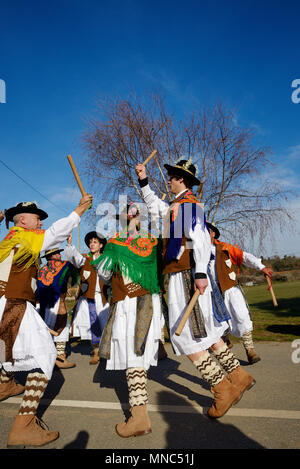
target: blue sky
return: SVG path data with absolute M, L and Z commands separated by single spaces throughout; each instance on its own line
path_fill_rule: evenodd
M 296 193 L 291 205 L 300 214 L 299 182 L 300 176 L 300 105 L 292 102 L 292 81 L 300 77 L 299 21 L 300 5 L 293 1 L 274 1 L 263 4 L 258 1 L 215 1 L 211 5 L 201 0 L 108 0 L 28 0 L 2 1 L 0 3 L 0 79 L 6 83 L 6 103 L 0 103 L 0 159 L 46 198 L 34 191 L 1 163 L 0 209 L 7 208 L 22 200 L 36 200 L 49 214 L 45 227 L 74 208 L 80 196 L 65 156 L 70 152 L 78 165 L 83 155 L 81 136 L 86 127 L 86 119 L 93 113 L 98 95 L 127 95 L 129 89 L 135 89 L 141 93 L 158 86 L 164 91 L 167 105 L 180 115 L 202 104 L 210 105 L 220 100 L 237 109 L 238 122 L 253 126 L 257 131 L 257 140 L 273 148 L 272 158 L 276 166 L 273 179 L 283 181 Z M 283 236 L 276 235 L 277 243 L 263 254 L 300 254 L 299 240 L 300 222 Z M 82 235 L 90 229 L 83 220 L 80 227 Z M 6 232 L 2 224 L 0 236 Z

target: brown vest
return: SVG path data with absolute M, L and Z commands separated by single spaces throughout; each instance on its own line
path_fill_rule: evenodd
M 90 258 L 86 258 L 85 262 L 80 270 L 81 282 L 87 284 L 87 290 L 81 295 L 87 298 L 94 300 L 95 296 L 97 277 L 97 272 L 90 262 Z M 108 286 L 106 285 L 99 279 L 99 281 L 101 292 L 103 306 L 108 302 Z M 85 279 L 84 275 L 84 271 L 90 272 L 87 279 Z
M 166 255 L 167 247 L 169 239 L 164 239 L 163 248 L 163 274 L 167 274 L 177 272 L 181 272 L 185 270 L 191 270 L 195 265 L 192 250 L 186 247 L 187 239 L 183 236 L 181 245 L 185 247 L 180 259 L 174 259 L 167 263 L 165 259 Z
M 139 285 L 132 282 L 127 284 L 125 284 L 122 276 L 120 271 L 113 274 L 112 279 L 112 303 L 116 303 L 116 302 L 124 300 L 127 295 L 131 298 L 142 296 L 149 292 Z
M 27 269 L 23 271 L 25 265 L 17 266 L 12 263 L 12 264 L 8 280 L 5 286 L 5 290 L 4 294 L 7 299 L 20 299 L 34 303 L 35 303 L 35 289 L 32 287 L 36 285 L 37 273 L 37 268 L 34 264 Z M 17 252 L 17 248 L 14 248 L 15 252 Z
M 232 262 L 230 267 L 228 267 L 225 262 L 230 259 L 229 255 L 227 251 L 222 249 L 222 245 L 218 244 L 216 247 L 216 267 L 219 285 L 222 293 L 229 289 L 238 284 L 237 277 L 233 281 L 229 276 L 230 273 L 235 272 L 234 264 Z

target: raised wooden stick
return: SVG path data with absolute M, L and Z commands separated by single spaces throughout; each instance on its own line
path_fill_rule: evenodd
M 146 159 L 143 163 L 144 166 L 148 163 L 157 152 L 157 150 L 154 150 Z
M 270 278 L 266 274 L 266 277 L 265 275 L 269 288 L 268 287 L 269 290 L 272 298 L 273 304 L 276 308 L 278 305 L 274 292 L 272 287 L 272 283 Z
M 179 337 L 193 309 L 200 294 L 200 290 L 198 289 L 197 289 L 194 294 L 188 305 L 184 314 L 175 332 L 176 335 Z
M 80 178 L 73 160 L 71 155 L 67 155 L 67 158 L 71 167 L 72 170 L 75 178 L 80 190 L 82 195 L 85 195 L 86 193 L 85 189 L 84 188 Z

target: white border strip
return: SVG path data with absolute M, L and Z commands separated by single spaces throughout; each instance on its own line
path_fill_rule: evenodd
M 242 417 L 269 418 L 285 419 L 300 420 L 300 411 L 286 410 L 260 409 L 253 409 L 237 408 L 236 407 L 230 409 L 225 416 Z M 68 400 L 52 400 L 42 399 L 41 405 L 47 405 L 61 407 L 90 408 L 95 409 L 118 410 L 129 408 L 129 404 L 124 404 L 109 402 L 88 401 Z M 166 405 L 154 405 L 148 404 L 147 407 L 148 411 L 153 412 L 179 413 L 190 414 L 201 414 L 205 415 L 207 408 L 193 405 L 186 406 Z M 1 403 L 16 404 L 20 404 L 22 400 L 21 398 L 16 398 L 12 397 Z

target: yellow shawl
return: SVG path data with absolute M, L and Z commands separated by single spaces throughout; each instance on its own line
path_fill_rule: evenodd
M 43 244 L 44 238 L 45 230 L 33 230 L 25 229 L 20 227 L 14 226 L 9 231 L 7 235 L 0 244 L 0 263 L 4 261 L 9 255 L 12 249 L 17 248 L 17 250 L 13 258 L 13 264 L 20 266 L 24 264 L 24 271 L 35 263 L 38 268 L 38 258 Z

